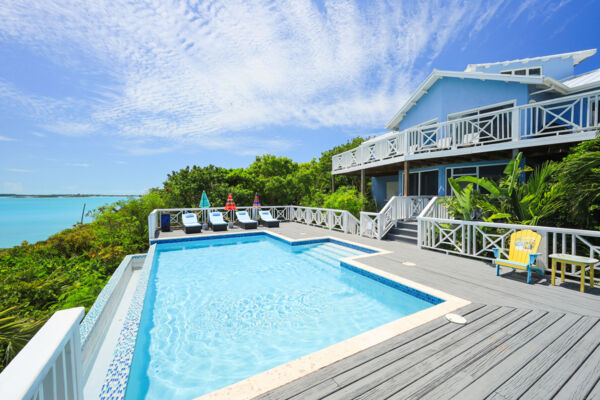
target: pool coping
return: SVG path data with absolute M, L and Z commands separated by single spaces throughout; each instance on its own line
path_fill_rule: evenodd
M 292 239 L 273 231 L 260 231 L 225 234 L 217 234 L 189 237 L 178 237 L 152 240 L 133 299 L 130 305 L 114 356 L 109 368 L 100 395 L 101 399 L 119 400 L 124 398 L 133 357 L 146 290 L 157 244 L 237 237 L 266 235 L 278 240 L 284 241 L 292 246 L 326 242 L 334 243 L 369 253 L 339 259 L 342 266 L 360 270 L 366 275 L 373 275 L 443 301 L 428 308 L 396 320 L 309 354 L 275 367 L 223 388 L 196 398 L 196 400 L 223 399 L 250 399 L 270 391 L 318 370 L 337 361 L 350 356 L 471 303 L 465 300 L 362 263 L 365 258 L 394 253 L 390 251 L 330 236 L 322 236 L 299 239 Z

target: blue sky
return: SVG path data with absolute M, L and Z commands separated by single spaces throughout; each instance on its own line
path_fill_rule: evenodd
M 152 0 L 141 3 L 127 0 L 97 1 L 12 0 L 0 7 L 0 182 L 0 193 L 139 193 L 161 184 L 168 173 L 191 164 L 242 167 L 252 162 L 256 154 L 271 153 L 303 162 L 354 136 L 379 133 L 416 86 L 434 69 L 463 70 L 469 63 L 492 62 L 600 47 L 597 25 L 600 2 L 592 0 L 394 1 L 329 1 L 317 3 L 297 0 L 268 2 L 224 0 L 183 2 Z M 576 72 L 600 68 L 600 55 L 578 65 Z

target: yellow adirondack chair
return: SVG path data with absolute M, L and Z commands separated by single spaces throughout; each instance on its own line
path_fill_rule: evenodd
M 537 257 L 541 254 L 537 253 L 541 240 L 541 236 L 532 230 L 522 230 L 511 234 L 510 241 L 509 260 L 500 259 L 500 248 L 493 248 L 495 258 L 494 263 L 496 267 L 496 276 L 499 276 L 499 265 L 527 271 L 527 283 L 531 283 L 531 271 L 534 270 L 544 276 L 544 271 L 540 268 L 536 266 Z

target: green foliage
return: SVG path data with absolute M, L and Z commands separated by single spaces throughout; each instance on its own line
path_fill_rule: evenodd
M 600 152 L 600 138 L 577 145 L 572 152 L 560 162 L 546 162 L 533 169 L 522 164 L 522 153 L 518 154 L 505 168 L 503 177 L 497 183 L 486 178 L 466 177 L 448 180 L 455 196 L 447 201 L 450 214 L 463 220 L 482 219 L 487 222 L 504 222 L 531 225 L 543 225 L 584 229 L 598 229 L 600 225 Z M 481 193 L 476 187 L 484 189 L 487 193 Z M 463 188 L 459 183 L 468 183 Z
M 141 198 L 123 201 L 99 209 L 94 212 L 95 219 L 91 224 L 77 225 L 56 234 L 44 241 L 33 244 L 25 244 L 0 252 L 0 313 L 10 314 L 10 321 L 17 321 L 22 329 L 21 333 L 12 333 L 14 341 L 3 341 L 0 337 L 0 369 L 4 368 L 2 363 L 11 359 L 19 348 L 21 339 L 26 337 L 55 311 L 78 306 L 90 307 L 109 278 L 126 254 L 145 252 L 148 244 L 147 216 L 153 209 L 164 207 L 164 202 L 158 192 L 151 192 Z M 33 327 L 31 331 L 27 327 Z
M 555 184 L 553 198 L 557 205 L 557 209 L 553 217 L 555 222 L 561 226 L 583 229 L 600 229 L 600 138 L 580 143 L 573 149 L 572 153 L 563 160 L 555 175 Z
M 43 321 L 32 321 L 28 319 L 18 317 L 19 313 L 17 307 L 12 307 L 0 311 L 0 366 L 7 363 L 13 358 L 35 333 L 39 328 Z
M 358 218 L 361 210 L 365 210 L 368 206 L 368 202 L 367 198 L 357 191 L 356 188 L 350 187 L 340 187 L 333 193 L 326 195 L 323 200 L 323 208 L 340 209 L 348 211 Z
M 164 183 L 164 197 L 167 207 L 198 207 L 201 197 L 202 189 L 206 191 L 212 206 L 224 206 L 229 193 L 231 193 L 237 205 L 251 205 L 256 192 L 260 194 L 261 203 L 265 205 L 280 205 L 284 204 L 322 206 L 327 195 L 331 193 L 331 168 L 333 155 L 359 146 L 365 139 L 355 138 L 342 145 L 322 153 L 319 159 L 304 163 L 297 163 L 288 158 L 268 154 L 256 157 L 255 161 L 246 168 L 228 169 L 212 166 L 202 167 L 194 166 L 171 172 Z M 345 186 L 358 188 L 360 182 L 358 177 L 341 176 L 336 178 L 336 185 L 340 187 Z

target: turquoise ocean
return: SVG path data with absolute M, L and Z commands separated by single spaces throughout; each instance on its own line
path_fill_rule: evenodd
M 86 213 L 101 206 L 125 199 L 128 197 L 53 197 L 49 198 L 33 197 L 16 198 L 12 197 L 0 197 L 0 249 L 12 247 L 25 241 L 32 243 L 46 239 L 53 234 L 70 227 L 81 220 L 82 208 L 86 205 Z M 91 217 L 84 216 L 84 223 L 92 221 Z

